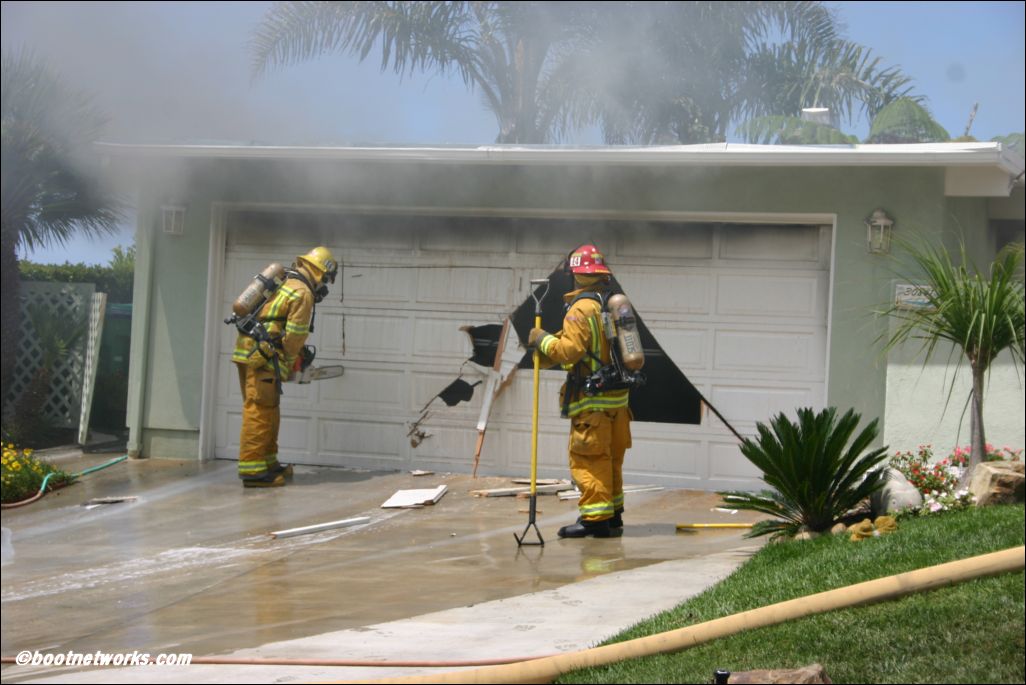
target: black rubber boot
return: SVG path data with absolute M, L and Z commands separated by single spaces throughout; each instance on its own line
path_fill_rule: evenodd
M 244 488 L 257 488 L 280 487 L 286 484 L 285 478 L 281 474 L 275 473 L 268 473 L 263 476 L 255 478 L 242 478 Z
M 286 479 L 291 480 L 293 476 L 293 466 L 290 464 L 286 464 L 284 465 L 279 463 L 276 469 L 273 470 L 272 473 L 282 475 Z
M 557 535 L 562 538 L 580 538 L 592 536 L 598 538 L 605 538 L 618 536 L 622 531 L 611 529 L 609 520 L 605 520 L 594 522 L 590 522 L 578 520 L 574 524 L 560 528 Z
M 622 515 L 624 510 L 621 508 L 616 510 L 613 517 L 609 521 L 610 527 L 614 529 L 623 529 L 623 520 Z

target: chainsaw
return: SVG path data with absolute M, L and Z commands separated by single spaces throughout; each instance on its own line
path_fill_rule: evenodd
M 295 382 L 299 384 L 307 384 L 313 381 L 339 377 L 344 374 L 344 366 L 340 365 L 314 367 L 312 363 L 316 355 L 316 348 L 306 344 L 301 350 L 286 382 Z

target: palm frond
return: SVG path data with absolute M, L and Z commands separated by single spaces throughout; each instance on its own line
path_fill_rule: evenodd
M 737 131 L 746 141 L 765 144 L 810 145 L 849 145 L 859 143 L 855 136 L 848 135 L 831 126 L 805 120 L 791 116 L 762 116 L 744 122 L 738 126 Z
M 2 77 L 2 221 L 4 240 L 31 247 L 66 242 L 75 231 L 95 235 L 113 233 L 121 216 L 121 203 L 102 183 L 95 156 L 89 147 L 97 138 L 106 120 L 93 106 L 91 98 L 71 88 L 42 61 L 29 51 L 4 54 Z
M 453 67 L 468 85 L 474 82 L 475 62 L 474 49 L 479 37 L 471 19 L 471 2 L 320 2 L 275 2 L 255 32 L 251 43 L 254 75 L 260 75 L 271 67 L 293 64 L 325 54 L 352 54 L 364 61 L 376 46 L 380 46 L 382 71 L 391 67 L 399 76 L 430 68 L 437 68 L 444 73 Z
M 900 97 L 882 107 L 872 120 L 873 121 L 867 143 L 915 143 L 942 142 L 950 140 L 950 136 L 946 130 L 935 121 L 924 105 L 906 97 Z

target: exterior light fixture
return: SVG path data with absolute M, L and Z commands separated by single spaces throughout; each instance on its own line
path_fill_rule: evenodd
M 894 222 L 883 209 L 877 209 L 864 221 L 867 228 L 867 247 L 870 254 L 888 254 L 890 250 L 891 238 Z
M 184 219 L 186 207 L 182 205 L 163 205 L 161 208 L 162 224 L 163 233 L 174 235 L 184 235 Z

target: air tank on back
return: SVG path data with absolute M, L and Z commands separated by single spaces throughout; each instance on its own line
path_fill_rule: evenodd
M 268 295 L 276 289 L 285 279 L 285 268 L 279 263 L 275 262 L 268 265 L 263 271 L 256 275 L 252 281 L 232 304 L 232 311 L 239 317 L 244 317 L 253 312 L 266 301 Z
M 644 365 L 645 359 L 640 337 L 637 327 L 637 320 L 630 302 L 624 294 L 615 294 L 609 298 L 607 305 L 616 328 L 617 334 L 617 342 L 624 367 L 632 371 L 640 370 Z

